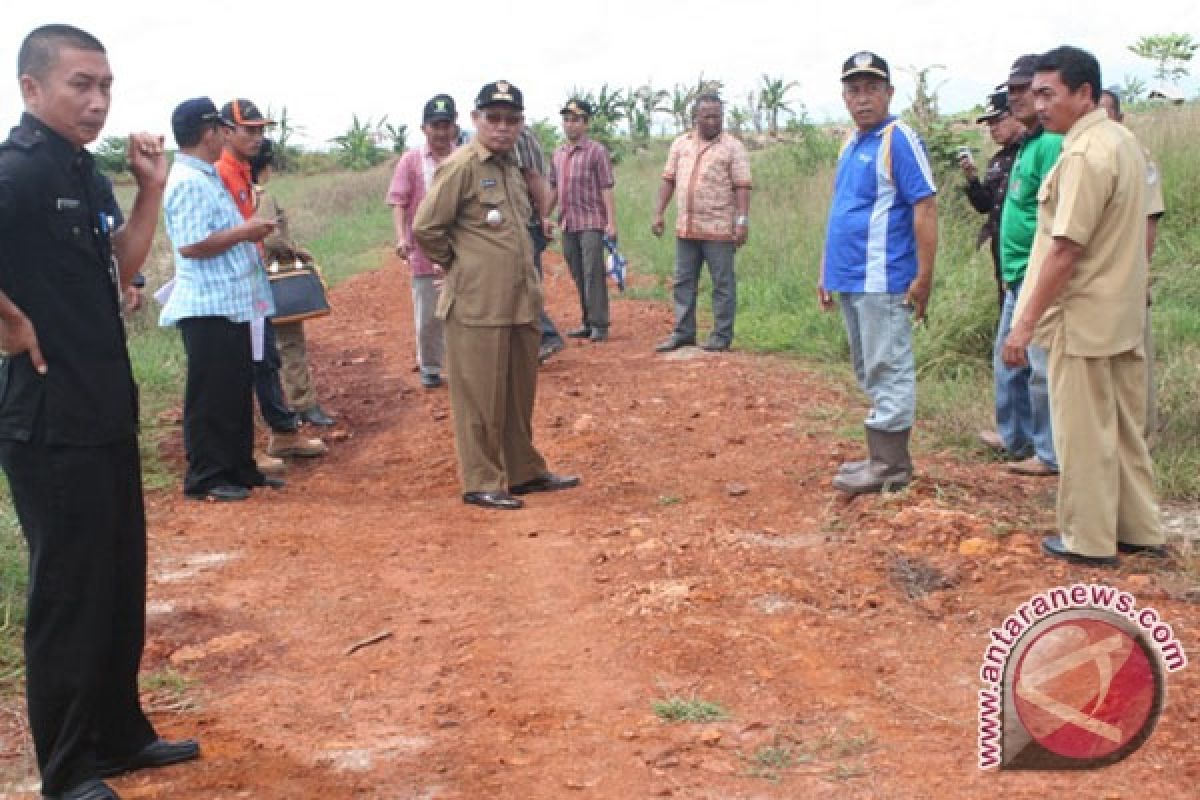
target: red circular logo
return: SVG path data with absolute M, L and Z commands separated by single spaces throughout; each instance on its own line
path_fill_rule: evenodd
M 1142 741 L 1156 722 L 1162 689 L 1151 655 L 1141 639 L 1103 619 L 1089 617 L 1066 620 L 1039 630 L 1021 657 L 1013 674 L 1015 708 L 1022 724 L 1035 741 L 1049 751 L 1068 759 L 1091 760 L 1109 757 L 1141 736 Z

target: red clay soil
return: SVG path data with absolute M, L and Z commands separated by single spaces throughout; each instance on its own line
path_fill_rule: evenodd
M 402 270 L 391 264 L 339 287 L 334 316 L 308 324 L 310 348 L 324 406 L 339 416 L 327 457 L 291 464 L 288 487 L 227 506 L 186 501 L 176 489 L 149 495 L 152 565 L 145 674 L 176 670 L 189 684 L 157 687 L 147 697 L 164 735 L 199 737 L 204 757 L 191 764 L 122 777 L 113 783 L 125 798 L 184 800 L 222 798 L 538 799 L 563 798 L 1122 798 L 1195 797 L 1200 780 L 1200 676 L 1195 665 L 1170 676 L 1167 705 L 1151 740 L 1128 760 L 1096 772 L 982 772 L 977 766 L 977 695 L 988 632 L 1038 590 L 1081 581 L 1111 583 L 1158 609 L 1195 657 L 1200 610 L 1181 590 L 1180 567 L 1127 557 L 1116 572 L 1061 565 L 1038 555 L 1038 541 L 1052 526 L 1052 483 L 1004 476 L 982 456 L 973 463 L 918 447 L 919 481 L 906 493 L 847 501 L 829 486 L 836 465 L 860 449 L 840 433 L 861 414 L 861 399 L 786 360 L 743 353 L 654 355 L 652 345 L 670 329 L 670 310 L 662 304 L 617 300 L 608 344 L 573 343 L 540 371 L 536 439 L 554 469 L 583 476 L 579 490 L 530 496 L 526 510 L 509 514 L 461 504 L 446 390 L 421 390 L 415 374 L 408 283 Z M 35 787 L 15 700 L 0 720 L 0 785 Z M 719 704 L 726 718 L 706 723 L 667 723 L 653 705 L 675 697 Z M 578 322 L 573 286 L 557 262 L 547 278 L 551 310 L 565 328 Z M 181 458 L 177 434 L 163 444 L 169 460 Z

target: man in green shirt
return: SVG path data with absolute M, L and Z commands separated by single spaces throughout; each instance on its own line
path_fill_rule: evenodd
M 983 431 L 979 437 L 988 446 L 1020 459 L 1008 465 L 1008 469 L 1019 474 L 1048 476 L 1058 474 L 1050 416 L 1046 351 L 1034 345 L 1029 347 L 1027 365 L 1016 368 L 1008 367 L 1002 358 L 1003 346 L 1009 334 L 1013 314 L 1025 275 L 1037 225 L 1038 195 L 1043 179 L 1058 160 L 1063 136 L 1045 130 L 1038 122 L 1031 88 L 1037 56 L 1025 54 L 1013 63 L 1007 82 L 1010 112 L 1028 128 L 1013 167 L 1000 221 L 999 244 L 1002 277 L 1006 291 L 994 349 L 994 373 L 996 430 Z

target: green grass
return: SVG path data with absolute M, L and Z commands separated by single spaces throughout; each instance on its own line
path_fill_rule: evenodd
M 738 252 L 738 345 L 749 349 L 790 354 L 847 389 L 852 400 L 851 425 L 856 425 L 865 404 L 850 374 L 845 334 L 840 314 L 820 312 L 814 297 L 833 176 L 829 143 L 810 130 L 808 139 L 751 152 L 755 188 L 752 196 L 750 242 Z M 1154 459 L 1160 496 L 1171 501 L 1200 499 L 1200 347 L 1200 201 L 1193 188 L 1200 179 L 1200 142 L 1193 133 L 1200 125 L 1200 106 L 1164 107 L 1128 118 L 1129 125 L 1160 162 L 1167 206 L 1152 270 L 1157 279 L 1153 320 L 1157 344 L 1157 393 L 1165 428 Z M 939 174 L 939 242 L 935 286 L 927 321 L 914 334 L 918 372 L 918 447 L 950 449 L 976 459 L 975 432 L 992 424 L 991 351 L 998 314 L 989 252 L 973 248 L 982 218 L 966 203 L 960 174 Z M 668 144 L 659 140 L 647 150 L 629 154 L 617 170 L 617 207 L 622 246 L 633 274 L 649 274 L 653 279 L 634 296 L 656 298 L 668 296 L 673 265 L 673 236 L 654 239 L 648 229 Z M 699 291 L 702 318 L 710 315 L 707 273 Z
M 311 176 L 281 176 L 269 186 L 288 213 L 293 237 L 313 251 L 332 286 L 359 272 L 380 267 L 393 237 L 390 209 L 382 202 L 393 166 L 386 164 L 361 173 L 330 173 Z M 186 363 L 177 331 L 157 327 L 158 305 L 148 298 L 148 308 L 128 320 L 130 356 L 140 391 L 141 415 L 141 447 L 145 488 L 166 489 L 177 484 L 180 476 L 158 456 L 162 437 L 178 435 L 178 427 L 168 412 L 181 406 Z M 0 479 L 0 697 L 17 691 L 23 678 L 21 647 L 26 579 L 26 549 L 8 497 L 7 485 Z M 144 270 L 151 291 L 162 285 L 173 272 L 169 242 L 161 227 Z M 118 186 L 117 195 L 124 208 L 129 208 L 134 193 L 131 186 Z M 151 687 L 170 690 L 170 685 Z
M 728 713 L 720 705 L 694 697 L 688 699 L 677 697 L 673 697 L 668 699 L 654 702 L 652 706 L 655 715 L 666 722 L 677 723 L 702 723 L 723 720 L 728 718 Z

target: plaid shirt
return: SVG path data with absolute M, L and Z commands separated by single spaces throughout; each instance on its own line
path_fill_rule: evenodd
M 555 151 L 549 176 L 550 185 L 557 190 L 561 225 L 564 231 L 604 230 L 609 222 L 601 193 L 614 187 L 614 180 L 610 155 L 604 146 L 585 136 L 577 143 L 566 142 Z
M 386 197 L 387 205 L 405 208 L 408 212 L 409 228 L 408 244 L 411 250 L 408 264 L 414 277 L 435 275 L 434 264 L 416 243 L 412 233 L 412 224 L 418 207 L 426 195 L 433 174 L 444 159 L 438 159 L 425 143 L 418 149 L 409 149 L 397 163 Z
M 171 326 L 186 318 L 210 316 L 225 317 L 235 322 L 246 322 L 257 316 L 271 316 L 275 309 L 268 281 L 256 245 L 244 241 L 211 258 L 199 259 L 187 258 L 180 253 L 181 249 L 203 241 L 213 234 L 242 224 L 244 220 L 213 165 L 180 152 L 176 157 L 169 176 L 164 197 L 164 213 L 167 233 L 172 241 L 175 267 L 175 286 L 160 316 L 160 326 Z
M 544 177 L 546 171 L 543 152 L 537 137 L 528 126 L 523 126 L 514 148 L 514 155 L 517 167 L 522 171 L 531 170 Z M 534 197 L 530 191 L 529 200 L 532 210 L 530 218 L 527 223 L 529 227 L 540 227 L 541 223 L 540 214 Z

